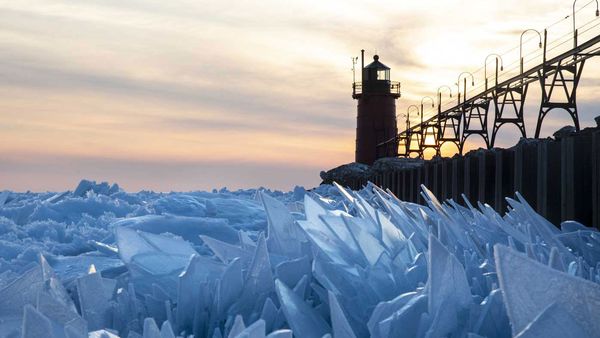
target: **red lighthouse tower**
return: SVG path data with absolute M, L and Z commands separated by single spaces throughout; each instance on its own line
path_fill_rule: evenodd
M 395 101 L 400 97 L 400 83 L 390 81 L 390 68 L 381 63 L 378 55 L 374 55 L 373 62 L 364 67 L 364 50 L 361 50 L 361 65 L 362 75 L 361 82 L 353 83 L 353 98 L 358 100 L 357 110 L 356 147 L 355 162 L 371 165 L 376 159 L 384 157 L 395 157 L 397 153 L 397 146 L 396 142 L 389 143 L 385 146 L 377 146 L 380 144 L 396 137 L 397 133 Z

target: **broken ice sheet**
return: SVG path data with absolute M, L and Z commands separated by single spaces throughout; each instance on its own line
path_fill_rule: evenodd
M 89 274 L 78 278 L 77 281 L 77 289 L 79 302 L 83 318 L 88 322 L 88 326 L 90 330 L 98 330 L 112 326 L 112 311 L 110 301 L 113 293 L 106 292 L 105 282 L 98 272 L 92 270 Z
M 177 317 L 177 322 L 180 327 L 192 327 L 195 315 L 195 310 L 201 296 L 199 285 L 204 282 L 212 281 L 216 276 L 220 276 L 225 269 L 225 265 L 212 259 L 193 254 L 190 259 L 184 271 L 180 274 L 178 279 L 177 294 L 178 295 L 177 302 L 178 306 Z
M 94 265 L 97 271 L 102 272 L 103 276 L 116 276 L 121 274 L 127 270 L 122 260 L 117 257 L 107 257 L 102 255 L 92 254 L 83 254 L 78 256 L 64 256 L 52 257 L 49 262 L 57 275 L 63 283 L 63 284 L 68 285 L 78 277 L 87 274 L 90 265 Z
M 588 333 L 570 316 L 568 312 L 563 309 L 556 303 L 552 303 L 535 317 L 534 320 L 519 333 L 514 337 L 519 338 L 535 338 L 539 337 L 550 338 L 590 338 L 595 337 Z
M 125 263 L 130 263 L 134 256 L 145 254 L 164 254 L 171 257 L 189 257 L 196 252 L 188 242 L 182 239 L 153 234 L 122 227 L 116 227 L 115 234 L 120 256 Z
M 10 283 L 0 290 L 0 332 L 4 332 L 8 334 L 17 333 L 21 330 L 21 323 L 24 311 L 26 305 L 34 306 L 33 311 L 28 312 L 34 317 L 39 317 L 39 312 L 35 307 L 37 307 L 41 310 L 55 311 L 49 314 L 61 324 L 66 324 L 64 318 L 74 319 L 78 316 L 76 312 L 75 307 L 69 295 L 61 283 L 57 278 L 52 269 L 43 256 L 39 254 L 38 258 L 39 264 L 35 264 L 29 269 Z M 50 319 L 44 316 L 45 320 L 51 323 Z
M 324 335 L 331 332 L 331 328 L 323 318 L 301 298 L 288 288 L 285 284 L 278 280 L 275 280 L 277 294 L 288 323 L 296 336 L 310 338 L 320 338 Z
M 33 306 L 27 304 L 24 308 L 24 315 L 22 328 L 21 337 L 26 338 L 34 338 L 48 336 L 53 337 L 61 335 L 61 332 L 56 332 L 53 328 L 50 320 L 40 312 L 36 310 Z
M 560 308 L 567 315 L 571 316 L 570 325 L 575 326 L 591 337 L 597 336 L 600 332 L 600 322 L 597 318 L 600 307 L 600 285 L 556 270 L 530 259 L 525 255 L 502 245 L 494 245 L 494 251 L 500 286 L 503 291 L 504 298 L 514 335 L 522 331 L 529 325 L 552 304 L 557 308 L 548 311 L 556 311 Z
M 337 299 L 333 293 L 329 290 L 328 296 L 331 314 L 332 330 L 334 336 L 339 337 L 356 338 L 352 328 L 345 315 Z
M 10 192 L 7 190 L 5 190 L 0 193 L 0 207 L 4 206 L 8 200 L 9 196 L 10 196 Z
M 448 313 L 449 316 L 457 315 L 450 312 L 456 311 L 457 312 L 468 307 L 472 301 L 470 289 L 463 266 L 432 234 L 429 238 L 429 262 L 428 274 L 429 278 L 427 284 L 428 296 L 428 308 L 430 314 L 435 314 L 441 311 Z M 442 310 L 442 304 L 446 305 Z
M 248 191 L 176 194 L 109 192 L 110 185 L 96 185 L 91 182 L 81 197 L 64 194 L 51 204 L 52 194 L 10 193 L 10 201 L 0 209 L 0 242 L 16 244 L 0 254 L 0 338 L 12 326 L 17 337 L 20 333 L 25 305 L 40 324 L 49 321 L 54 332 L 69 332 L 73 338 L 88 330 L 87 323 L 76 311 L 81 311 L 98 330 L 89 326 L 90 336 L 125 337 L 159 336 L 163 338 L 196 336 L 218 338 L 233 336 L 285 338 L 296 337 L 390 337 L 394 336 L 508 337 L 514 316 L 509 317 L 506 311 L 536 306 L 513 333 L 522 337 L 564 335 L 589 336 L 587 313 L 598 313 L 598 304 L 588 286 L 599 282 L 600 241 L 596 232 L 575 223 L 565 223 L 561 232 L 537 216 L 522 200 L 511 201 L 512 208 L 504 217 L 484 205 L 464 207 L 452 202 L 438 203 L 424 190 L 427 206 L 403 202 L 371 184 L 363 191 L 348 191 L 324 186 L 302 195 L 304 206 L 290 193 Z M 544 278 L 514 282 L 517 275 L 503 257 L 494 256 L 493 245 L 500 243 L 529 254 L 525 259 L 544 267 Z M 71 257 L 61 253 L 48 259 L 58 272 L 52 275 L 37 259 L 37 251 L 58 248 L 71 236 L 77 239 L 67 245 L 76 252 Z M 557 282 L 564 278 L 578 287 L 576 296 Z M 236 223 L 236 230 L 220 228 L 219 216 Z M 52 226 L 32 224 L 32 220 L 53 219 Z M 95 264 L 98 275 L 83 273 L 90 264 Z M 549 292 L 548 287 L 570 293 L 570 297 Z M 508 300 L 502 297 L 505 287 L 511 289 Z M 81 276 L 80 288 L 70 281 Z M 579 284 L 584 278 L 592 281 L 582 288 Z M 580 277 L 560 275 L 560 269 Z M 154 322 L 144 332 L 146 318 Z M 110 316 L 94 318 L 108 309 Z M 528 273 L 538 271 L 526 263 Z M 258 209 L 260 195 L 265 211 Z M 69 300 L 75 296 L 77 308 Z
M 298 227 L 286 206 L 281 202 L 261 191 L 260 196 L 267 214 L 268 230 L 267 244 L 270 252 L 292 258 L 298 258 L 302 255 L 301 244 L 303 237 L 302 231 Z
M 191 256 L 198 253 L 191 247 L 190 243 L 182 239 L 147 233 L 123 227 L 118 227 L 115 231 L 120 258 L 128 265 L 132 280 L 140 292 L 147 293 L 151 292 L 152 284 L 157 284 L 163 287 L 174 300 L 177 296 L 176 291 L 178 276 L 188 263 Z
M 201 235 L 200 237 L 204 243 L 215 255 L 218 258 L 224 263 L 226 264 L 232 261 L 237 258 L 242 260 L 244 266 L 247 266 L 251 261 L 253 250 L 245 249 L 237 245 L 235 245 L 225 242 L 223 242 L 208 236 Z
M 112 226 L 119 227 L 123 227 L 143 231 L 147 233 L 159 234 L 168 232 L 181 237 L 186 240 L 196 244 L 201 244 L 199 237 L 201 235 L 208 236 L 212 238 L 232 244 L 238 244 L 238 238 L 237 231 L 230 227 L 226 220 L 201 217 L 191 217 L 168 215 L 147 215 L 143 216 L 128 218 L 115 222 Z

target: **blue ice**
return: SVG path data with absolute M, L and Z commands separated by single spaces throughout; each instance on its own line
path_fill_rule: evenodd
M 266 189 L 162 194 L 150 192 L 129 193 L 114 185 L 83 180 L 73 192 L 37 193 L 0 192 L 0 337 L 205 337 L 209 338 L 374 337 L 521 337 L 600 337 L 600 232 L 572 220 L 556 227 L 537 214 L 517 192 L 504 216 L 482 203 L 472 204 L 438 200 L 423 186 L 424 205 L 405 202 L 370 183 L 358 192 L 335 185 L 285 193 Z

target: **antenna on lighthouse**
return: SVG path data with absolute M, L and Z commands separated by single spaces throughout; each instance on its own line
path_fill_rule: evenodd
M 358 59 L 358 57 L 352 57 L 352 64 L 353 80 L 353 85 L 356 81 L 355 76 L 355 70 Z

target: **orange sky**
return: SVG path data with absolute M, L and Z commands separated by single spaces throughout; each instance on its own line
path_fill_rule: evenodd
M 0 190 L 71 190 L 81 178 L 117 182 L 128 190 L 153 189 L 163 191 L 266 186 L 288 190 L 297 184 L 310 187 L 319 183 L 319 171 L 354 160 L 356 104 L 351 98 L 351 58 L 364 48 L 368 57 L 378 52 L 382 62 L 392 68 L 392 80 L 402 81 L 403 96 L 398 102 L 398 114 L 427 95 L 434 96 L 438 85 L 453 85 L 460 71 L 474 71 L 477 86 L 481 84 L 483 60 L 490 53 L 506 53 L 504 62 L 508 65 L 517 60 L 519 35 L 524 28 L 549 29 L 551 40 L 569 33 L 570 19 L 571 4 L 563 1 L 380 1 L 373 3 L 362 1 L 230 1 L 82 0 L 78 1 L 0 0 L 0 148 Z M 583 126 L 591 124 L 597 111 L 597 90 L 600 83 L 599 61 L 591 60 L 585 68 L 579 98 Z M 591 4 L 577 13 L 577 21 L 590 27 L 598 23 Z M 527 122 L 532 126 L 540 91 L 532 87 L 528 101 Z M 545 127 L 546 135 L 569 121 L 557 114 Z M 506 146 L 516 142 L 514 129 L 501 132 L 498 144 Z M 528 55 L 537 51 L 537 40 L 523 44 Z M 580 1 L 578 8 L 590 2 Z M 586 34 L 598 34 L 599 28 Z M 471 147 L 481 145 L 475 139 Z M 533 56 L 525 62 L 535 63 Z

